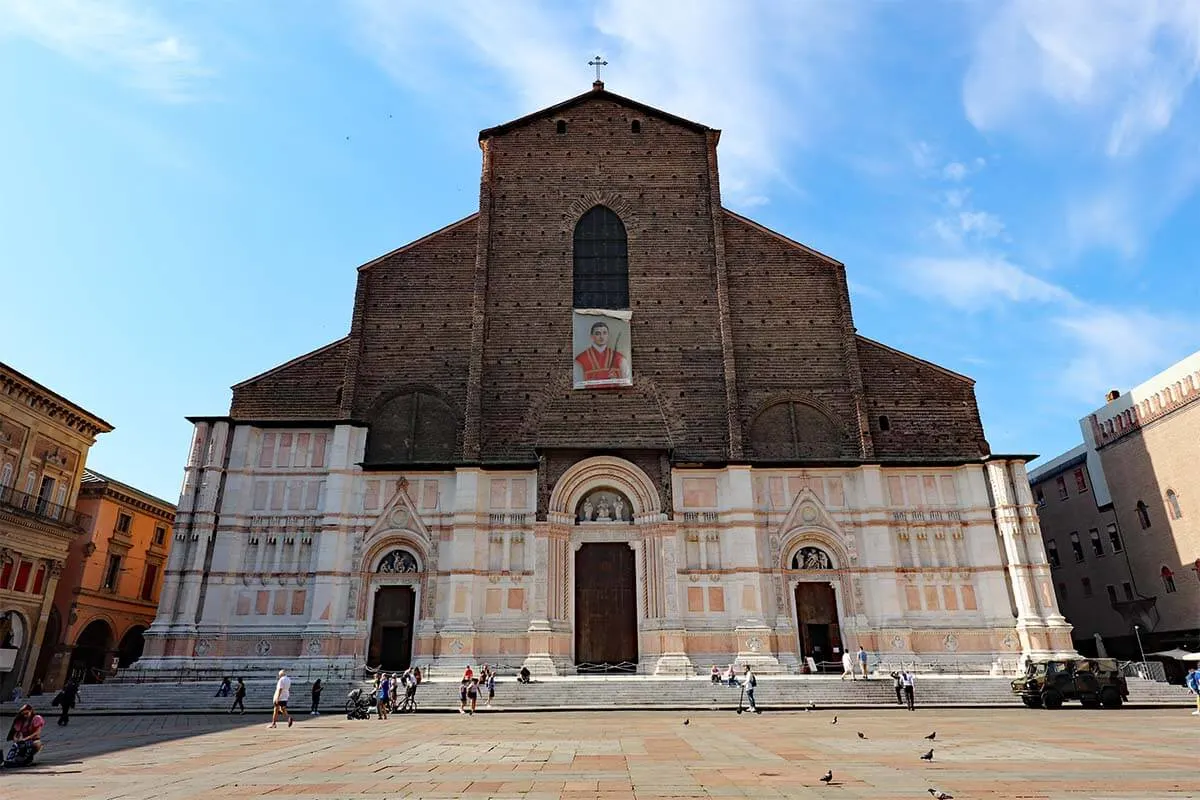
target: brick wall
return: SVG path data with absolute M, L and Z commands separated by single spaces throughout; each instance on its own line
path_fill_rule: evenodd
M 470 217 L 361 268 L 352 327 L 348 383 L 354 390 L 344 403 L 352 416 L 369 420 L 381 405 L 401 392 L 420 391 L 440 397 L 461 420 L 465 405 L 471 330 L 471 292 L 475 254 L 475 217 Z
M 1131 579 L 1123 552 L 1115 552 L 1108 533 L 1108 526 L 1118 521 L 1110 507 L 1102 511 L 1097 506 L 1085 464 L 1081 461 L 1057 473 L 1048 473 L 1031 486 L 1036 496 L 1039 489 L 1044 500 L 1037 509 L 1043 539 L 1049 553 L 1053 542 L 1061 565 L 1050 569 L 1061 612 L 1074 627 L 1073 635 L 1076 640 L 1090 639 L 1096 632 L 1107 638 L 1128 634 L 1128 626 L 1109 601 L 1106 586 L 1113 584 L 1122 600 L 1121 584 Z M 1083 561 L 1076 561 L 1070 538 L 1071 532 L 1079 535 L 1083 551 Z M 1104 555 L 1096 555 L 1090 541 L 1090 532 L 1094 528 L 1100 535 Z M 1085 487 L 1081 492 L 1074 477 L 1075 469 L 1084 469 Z M 1056 478 L 1061 475 L 1065 480 L 1067 498 L 1061 498 Z M 1091 581 L 1091 597 L 1085 595 L 1084 577 Z
M 840 264 L 789 242 L 732 214 L 723 216 L 729 276 L 730 315 L 738 379 L 739 410 L 747 440 L 749 456 L 771 457 L 764 450 L 765 443 L 789 438 L 793 412 L 812 419 L 795 419 L 797 431 L 811 440 L 800 442 L 800 456 L 857 457 L 858 423 L 852 395 L 856 361 L 847 359 L 845 343 L 853 334 Z M 770 406 L 786 399 L 813 405 L 785 411 Z M 833 426 L 820 425 L 819 415 L 828 417 Z
M 506 132 L 492 140 L 491 235 L 487 277 L 487 330 L 483 351 L 481 440 L 483 460 L 528 459 L 534 447 L 568 447 L 599 438 L 612 447 L 664 446 L 669 428 L 680 435 L 673 443 L 680 458 L 722 459 L 727 446 L 723 376 L 714 283 L 714 254 L 706 139 L 703 131 L 646 115 L 609 99 L 596 99 Z M 571 390 L 573 231 L 578 217 L 595 204 L 604 203 L 619 215 L 627 228 L 634 388 L 587 392 Z M 567 121 L 567 133 L 556 134 L 557 118 Z M 641 133 L 630 131 L 634 118 L 641 122 Z M 663 408 L 663 397 L 676 401 L 672 409 Z M 531 408 L 538 414 L 528 425 Z
M 532 463 L 538 451 L 655 449 L 692 462 L 790 457 L 829 459 L 894 458 L 975 458 L 986 451 L 970 381 L 854 336 L 843 265 L 720 208 L 713 131 L 598 92 L 485 134 L 480 213 L 361 267 L 349 341 L 235 388 L 234 416 L 311 419 L 336 404 L 340 365 L 345 384 L 336 416 L 362 418 L 425 404 L 386 403 L 403 393 L 421 392 L 446 404 L 436 428 L 449 419 L 461 420 L 451 459 Z M 617 212 L 627 229 L 633 387 L 580 392 L 571 388 L 573 232 L 578 217 L 599 203 Z M 860 428 L 868 405 L 873 426 L 881 413 L 894 419 L 875 451 Z M 799 445 L 782 454 L 763 445 L 781 436 L 783 422 Z M 793 402 L 785 414 L 774 403 Z
M 1191 403 L 1100 449 L 1101 459 L 1140 594 L 1157 597 L 1157 610 L 1161 618 L 1157 631 L 1192 630 L 1200 628 L 1200 577 L 1193 569 L 1200 554 L 1200 474 L 1196 469 L 1197 444 L 1200 440 L 1200 404 Z M 1172 520 L 1164 498 L 1169 488 L 1178 496 L 1182 518 Z M 1161 575 L 1163 565 L 1174 573 L 1176 592 L 1167 594 Z M 1143 530 L 1135 509 L 1139 500 L 1146 504 L 1151 527 Z
M 990 452 L 985 438 L 971 381 L 862 337 L 858 337 L 858 351 L 867 403 L 869 423 L 876 456 L 881 459 L 945 459 L 978 458 Z M 888 417 L 889 431 L 881 431 L 880 416 Z

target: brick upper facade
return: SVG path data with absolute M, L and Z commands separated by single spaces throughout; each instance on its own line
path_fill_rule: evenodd
M 878 461 L 978 461 L 988 453 L 970 380 L 856 335 L 843 264 L 721 207 L 716 155 L 719 133 L 599 89 L 480 135 L 483 162 L 479 212 L 361 267 L 349 337 L 234 387 L 231 417 L 243 420 L 355 420 L 371 426 L 366 461 L 382 464 L 537 464 L 537 453 L 596 450 L 664 452 L 675 463 L 858 463 Z M 619 215 L 628 236 L 633 385 L 589 391 L 572 389 L 572 235 L 577 219 L 598 204 Z M 660 473 L 657 455 L 641 459 Z

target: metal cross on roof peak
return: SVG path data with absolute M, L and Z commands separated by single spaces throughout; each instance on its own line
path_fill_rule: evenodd
M 603 60 L 601 56 L 597 55 L 592 60 L 588 62 L 588 64 L 595 67 L 596 71 L 596 82 L 601 82 L 601 72 L 600 74 L 601 67 L 609 65 L 607 61 Z

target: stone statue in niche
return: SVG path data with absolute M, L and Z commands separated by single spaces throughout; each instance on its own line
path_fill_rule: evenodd
M 406 550 L 397 549 L 390 552 L 381 560 L 377 569 L 377 573 L 385 574 L 414 573 L 419 571 L 418 565 L 414 556 Z
M 615 490 L 605 488 L 591 491 L 580 501 L 576 511 L 576 523 L 630 523 L 632 506 L 628 499 Z
M 799 550 L 793 558 L 791 568 L 796 569 L 832 569 L 832 564 L 830 558 L 825 552 L 815 547 L 806 547 Z

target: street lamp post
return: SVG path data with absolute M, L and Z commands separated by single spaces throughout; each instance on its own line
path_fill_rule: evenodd
M 1142 670 L 1144 674 L 1146 667 L 1146 659 L 1143 646 L 1140 637 L 1140 626 L 1136 624 L 1133 626 L 1141 657 Z

